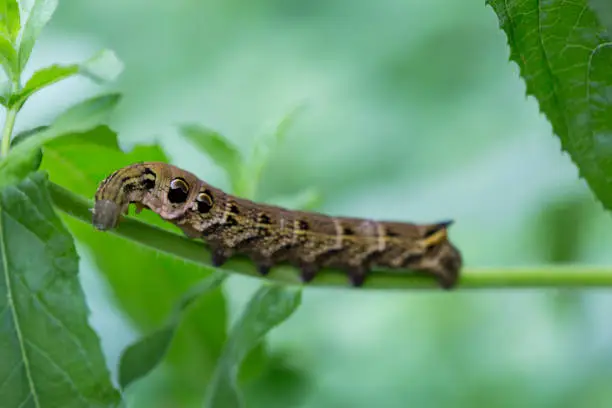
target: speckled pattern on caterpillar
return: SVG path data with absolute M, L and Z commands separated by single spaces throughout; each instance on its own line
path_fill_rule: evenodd
M 299 268 L 303 282 L 310 282 L 321 268 L 330 267 L 345 271 L 353 286 L 360 287 L 373 267 L 424 272 L 436 278 L 442 288 L 451 289 L 456 285 L 462 264 L 461 253 L 449 242 L 447 229 L 452 222 L 447 221 L 429 224 L 419 224 L 330 216 L 313 212 L 295 211 L 279 207 L 257 203 L 227 194 L 201 180 L 193 174 L 172 165 L 160 162 L 146 162 L 131 165 L 118 170 L 102 181 L 96 193 L 92 224 L 101 231 L 116 227 L 121 214 L 125 214 L 130 204 L 136 204 L 139 211 L 143 208 L 152 210 L 165 220 L 174 223 L 190 238 L 200 238 L 210 246 L 214 266 L 220 266 L 233 255 L 240 254 L 248 256 L 257 266 L 260 273 L 264 275 L 276 264 L 286 262 Z

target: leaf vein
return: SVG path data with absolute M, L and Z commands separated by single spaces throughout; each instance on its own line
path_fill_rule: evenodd
M 29 347 L 47 360 L 64 378 L 66 382 L 75 392 L 81 401 L 88 403 L 89 401 L 81 392 L 65 369 L 62 367 L 41 348 L 28 339 L 25 340 L 25 341 Z M 89 404 L 85 405 L 89 407 Z
M 2 390 L 17 371 L 17 369 L 21 367 L 22 364 L 23 366 L 23 361 L 18 361 L 13 367 L 10 372 L 0 385 L 0 393 L 1 395 Z
M 7 253 L 7 245 L 4 236 L 5 234 L 4 229 L 3 214 L 7 214 L 4 208 L 0 207 L 0 251 L 2 255 L 2 267 L 3 267 L 5 283 L 7 288 L 7 302 L 8 306 L 11 310 L 18 342 L 19 342 L 22 358 L 30 390 L 30 394 L 34 401 L 35 407 L 40 407 L 39 399 L 34 384 L 29 360 L 25 349 L 23 336 L 17 311 L 14 303 L 12 289 L 13 291 L 9 269 L 9 265 Z
M 57 324 L 67 333 L 69 338 L 72 340 L 74 345 L 78 348 L 78 352 L 86 363 L 89 370 L 93 375 L 93 371 L 90 362 L 90 360 L 87 354 L 78 338 L 65 324 L 65 323 L 58 318 L 51 312 L 49 307 L 40 296 L 39 294 L 35 294 L 26 287 L 29 294 L 38 302 L 41 309 L 49 318 Z
M 33 394 L 30 392 L 26 397 L 24 401 L 21 403 L 20 404 L 17 408 L 21 408 L 26 405 L 29 400 L 33 397 Z M 37 401 L 37 399 L 34 400 Z M 38 406 L 40 406 L 39 405 L 35 405 Z M 36 404 L 36 402 L 34 403 Z

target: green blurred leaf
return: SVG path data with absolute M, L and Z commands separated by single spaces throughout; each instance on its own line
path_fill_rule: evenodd
M 36 171 L 40 166 L 42 159 L 42 152 L 40 148 L 36 149 L 33 149 L 23 156 L 22 160 L 14 161 L 5 166 L 0 168 L 0 187 L 18 183 L 31 173 Z M 46 129 L 46 126 L 42 126 L 20 132 L 11 139 L 11 146 L 13 147 L 42 131 Z
M 533 220 L 534 232 L 530 238 L 541 252 L 540 259 L 542 263 L 555 265 L 562 264 L 570 265 L 580 263 L 584 246 L 588 243 L 591 232 L 588 227 L 593 203 L 591 197 L 581 195 L 564 197 L 559 200 L 552 201 L 542 208 L 540 212 L 534 215 Z M 557 312 L 557 319 L 566 318 L 570 324 L 575 325 L 576 319 L 583 310 L 584 293 L 579 291 L 565 290 L 560 290 L 548 299 Z
M 26 21 L 19 46 L 18 55 L 19 73 L 21 73 L 29 60 L 33 47 L 41 32 L 53 15 L 58 5 L 58 0 L 35 0 L 34 4 Z
M 0 282 L 0 310 L 4 311 L 4 322 L 0 328 L 0 375 L 1 380 L 0 395 L 2 406 L 11 407 L 25 406 L 98 407 L 115 406 L 119 401 L 119 394 L 112 386 L 97 336 L 87 323 L 89 313 L 78 279 L 78 258 L 72 238 L 53 210 L 47 188 L 47 177 L 41 173 L 35 173 L 18 185 L 0 189 L 0 246 L 2 278 Z
M 0 0 L 0 36 L 4 35 L 13 43 L 15 43 L 20 30 L 20 12 L 17 0 Z
M 114 81 L 121 73 L 124 68 L 122 61 L 118 58 L 114 51 L 105 49 L 97 53 L 88 60 L 81 64 L 79 68 L 80 73 L 88 77 L 94 81 L 101 84 Z
M 262 375 L 269 364 L 269 354 L 265 338 L 263 338 L 249 353 L 242 362 L 237 377 L 239 383 L 247 383 L 256 379 Z
M 29 151 L 21 156 L 20 160 L 11 161 L 7 166 L 0 167 L 0 187 L 17 184 L 31 173 L 35 171 L 39 168 L 41 154 L 40 149 Z
M 607 29 L 608 33 L 612 33 L 612 3 L 608 0 L 590 0 L 589 3 L 590 5 L 596 13 L 600 21 Z
M 82 64 L 60 65 L 54 65 L 40 69 L 33 74 L 24 87 L 19 93 L 10 98 L 9 105 L 21 107 L 31 95 L 43 88 L 70 77 L 79 74 L 83 75 L 101 84 L 114 80 L 123 70 L 123 66 L 121 62 L 111 50 L 103 50 L 95 55 L 89 60 Z M 104 98 L 110 97 L 110 95 L 105 95 Z M 112 101 L 112 98 L 107 99 Z
M 244 166 L 239 185 L 239 189 L 244 197 L 251 198 L 255 198 L 256 191 L 263 171 L 268 163 L 272 154 L 283 142 L 290 127 L 296 119 L 298 115 L 304 108 L 305 104 L 299 104 L 282 118 L 273 131 L 266 132 L 256 139 L 251 152 Z
M 11 83 L 7 80 L 5 81 L 0 82 L 0 105 L 7 107 L 10 96 L 11 90 Z
M 156 366 L 160 363 L 165 356 L 176 331 L 178 325 L 182 319 L 184 310 L 192 304 L 196 299 L 206 295 L 212 290 L 217 288 L 226 279 L 227 275 L 225 272 L 217 271 L 194 286 L 180 299 L 177 306 L 166 323 L 163 327 L 145 336 L 137 342 L 130 345 L 122 354 L 119 369 L 119 383 L 121 388 L 125 389 L 133 382 L 148 374 Z
M 5 170 L 0 172 L 0 186 L 17 183 L 31 173 L 37 170 L 40 166 L 42 159 L 42 150 L 39 148 L 31 151 L 28 156 L 27 160 L 14 162 L 19 166 L 5 168 Z M 11 140 L 11 146 L 13 147 L 27 139 L 46 129 L 48 126 L 40 126 L 35 128 L 23 131 L 14 136 Z
M 28 81 L 22 90 L 11 98 L 9 106 L 17 106 L 21 107 L 30 96 L 39 90 L 45 87 L 76 74 L 79 69 L 78 65 L 68 65 L 64 66 L 54 65 L 36 71 Z
M 17 65 L 18 59 L 17 54 L 12 44 L 8 38 L 4 35 L 0 33 L 0 62 L 7 76 L 11 81 L 15 81 L 19 74 L 19 70 Z
M 70 133 L 82 132 L 93 128 L 108 121 L 111 113 L 120 99 L 120 94 L 110 94 L 92 98 L 76 105 L 62 114 L 48 127 L 44 131 L 38 132 L 12 148 L 6 158 L 0 162 L 0 180 L 15 176 L 19 178 L 22 174 L 22 169 L 30 167 L 31 159 L 35 156 L 38 149 L 53 139 L 64 135 Z
M 573 264 L 581 262 L 581 253 L 590 233 L 589 226 L 589 220 L 592 215 L 590 206 L 592 202 L 589 197 L 580 196 L 567 196 L 543 206 L 541 211 L 534 216 L 533 222 L 534 228 L 533 237 L 534 245 L 538 242 L 542 262 L 546 264 Z
M 234 325 L 217 366 L 212 380 L 207 389 L 206 402 L 205 407 L 210 408 L 236 408 L 244 406 L 236 381 L 238 370 L 241 362 L 250 350 L 258 344 L 269 331 L 287 319 L 298 307 L 301 302 L 301 290 L 297 288 L 284 287 L 279 285 L 263 284 L 248 302 L 242 315 Z
M 232 144 L 229 140 L 217 132 L 196 124 L 188 124 L 180 127 L 181 135 L 188 140 L 200 150 L 207 154 L 214 162 L 218 166 L 226 171 L 232 186 L 233 193 L 238 194 L 242 193 L 238 190 L 243 164 L 243 159 L 237 147 Z
M 248 407 L 285 408 L 289 405 L 292 406 L 303 406 L 304 401 L 309 395 L 308 391 L 311 389 L 312 381 L 309 370 L 303 367 L 303 363 L 295 356 L 300 352 L 296 350 L 295 352 L 281 351 L 276 351 L 269 358 L 265 372 L 261 377 L 243 387 L 246 401 Z
M 10 146 L 13 147 L 33 136 L 49 128 L 45 125 L 42 126 L 38 126 L 34 128 L 22 131 L 12 137 Z
M 292 195 L 275 197 L 269 200 L 268 201 L 275 205 L 291 209 L 300 210 L 312 210 L 321 205 L 322 199 L 321 195 L 317 189 L 313 188 L 308 188 L 296 194 Z
M 51 127 L 56 132 L 79 132 L 88 130 L 101 124 L 107 124 L 114 110 L 121 99 L 121 94 L 117 93 L 110 93 L 93 97 L 85 100 L 75 105 L 64 112 L 56 118 Z
M 542 110 L 550 121 L 554 131 L 561 140 L 562 148 L 568 152 L 593 191 L 606 208 L 612 209 L 612 76 L 609 71 L 612 64 L 612 36 L 600 23 L 594 12 L 588 5 L 586 0 L 571 2 L 556 0 L 546 2 L 510 0 L 487 0 L 498 16 L 501 28 L 505 31 L 511 51 L 510 58 L 518 64 L 521 74 L 527 85 L 527 93 L 536 97 Z

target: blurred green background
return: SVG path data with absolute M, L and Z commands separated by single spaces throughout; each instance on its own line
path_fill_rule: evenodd
M 124 146 L 160 141 L 173 162 L 222 188 L 229 187 L 225 174 L 178 136 L 177 125 L 191 121 L 216 129 L 247 151 L 256 136 L 271 128 L 298 103 L 307 103 L 265 173 L 258 197 L 264 200 L 314 187 L 323 195 L 318 210 L 333 214 L 423 222 L 455 218 L 451 235 L 464 254 L 467 267 L 497 267 L 561 263 L 612 264 L 612 221 L 592 196 L 532 98 L 527 96 L 516 65 L 508 62 L 509 51 L 495 15 L 481 0 L 382 0 L 377 2 L 342 0 L 203 0 L 147 1 L 92 0 L 63 2 L 35 48 L 25 78 L 38 68 L 56 62 L 80 62 L 101 48 L 112 48 L 125 64 L 125 71 L 113 88 L 125 94 L 113 123 Z M 381 292 L 307 288 L 300 310 L 270 335 L 269 348 L 272 358 L 260 379 L 244 385 L 248 407 L 530 407 L 612 407 L 612 295 L 595 291 L 491 291 L 452 293 Z M 81 276 L 92 312 L 91 322 L 99 334 L 114 376 L 119 352 L 139 335 L 136 326 L 113 302 L 109 289 L 82 250 Z M 101 90 L 84 78 L 75 78 L 46 89 L 27 103 L 18 120 L 16 132 L 45 122 L 74 103 Z M 157 382 L 144 380 L 133 391 L 134 407 L 198 406 L 199 391 L 172 381 L 172 371 Z M 232 277 L 226 289 L 233 317 L 259 282 L 245 277 Z M 168 274 L 181 274 L 176 266 Z

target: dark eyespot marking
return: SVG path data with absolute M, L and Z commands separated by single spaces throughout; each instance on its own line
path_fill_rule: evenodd
M 186 181 L 179 177 L 171 180 L 170 187 L 168 193 L 168 200 L 172 203 L 182 203 L 186 201 L 188 197 L 189 191 L 189 187 Z
M 143 176 L 143 185 L 144 189 L 149 190 L 153 189 L 155 187 L 156 175 L 154 171 L 149 168 L 145 168 Z
M 350 236 L 355 235 L 355 231 L 350 227 L 343 227 L 343 235 L 348 236 Z
M 298 220 L 297 224 L 299 229 L 300 230 L 304 231 L 308 231 L 310 228 L 309 224 L 306 221 L 302 220 Z
M 272 223 L 270 217 L 267 215 L 263 213 L 260 213 L 258 219 L 258 223 L 260 224 L 269 225 Z
M 211 195 L 209 191 L 207 189 L 206 191 L 199 193 L 197 197 L 196 196 L 197 208 L 198 212 L 203 213 L 208 213 L 212 208 L 214 203 Z
M 240 214 L 240 210 L 238 206 L 234 203 L 232 202 L 229 204 L 228 211 L 233 214 L 238 215 Z

